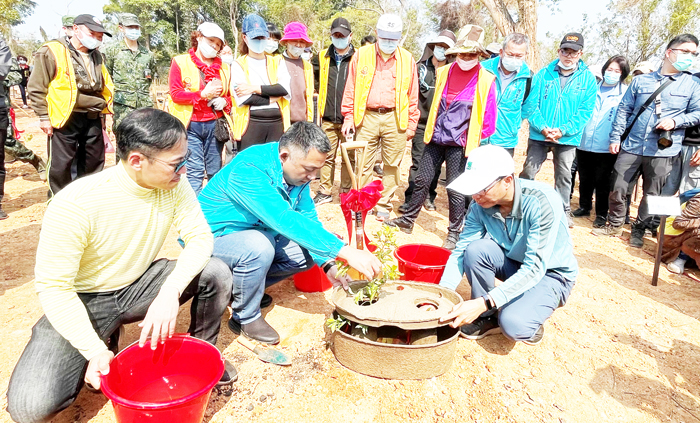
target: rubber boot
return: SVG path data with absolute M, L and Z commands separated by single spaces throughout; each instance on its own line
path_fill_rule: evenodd
M 46 171 L 46 165 L 44 161 L 37 155 L 35 155 L 33 160 L 31 162 L 32 166 L 33 165 L 37 171 L 40 178 L 43 182 L 46 182 L 47 178 Z

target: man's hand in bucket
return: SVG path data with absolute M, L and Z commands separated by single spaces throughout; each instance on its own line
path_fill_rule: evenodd
M 366 277 L 371 280 L 381 274 L 382 268 L 381 262 L 370 251 L 356 249 L 345 245 L 339 252 L 338 256 L 346 261 L 348 265 L 355 269 Z
M 179 292 L 175 288 L 163 285 L 158 294 L 151 304 L 143 321 L 139 325 L 142 329 L 139 341 L 139 346 L 143 347 L 146 342 L 148 336 L 152 330 L 151 342 L 151 349 L 155 350 L 159 339 L 164 342 L 166 338 L 170 338 L 174 333 L 176 325 L 176 320 L 179 308 Z
M 96 390 L 99 390 L 101 385 L 101 375 L 107 375 L 109 372 L 109 366 L 114 357 L 114 352 L 107 350 L 98 354 L 89 361 L 84 380 L 89 385 Z

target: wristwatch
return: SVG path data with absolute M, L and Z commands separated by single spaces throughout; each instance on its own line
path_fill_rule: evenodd
M 487 311 L 497 310 L 497 308 L 493 303 L 490 296 L 487 294 L 482 296 L 482 297 L 484 300 L 487 307 Z
M 330 260 L 325 263 L 321 267 L 324 273 L 328 273 L 331 267 L 335 265 L 335 260 Z

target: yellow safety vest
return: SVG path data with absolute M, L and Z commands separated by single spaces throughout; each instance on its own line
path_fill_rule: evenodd
M 329 72 L 330 62 L 330 57 L 326 57 L 328 49 L 324 49 L 319 54 L 319 59 L 320 71 L 319 75 L 320 79 L 319 84 L 319 91 L 317 107 L 317 123 L 320 127 L 325 108 L 325 104 L 327 95 L 327 89 Z
M 307 121 L 312 122 L 314 115 L 313 104 L 314 82 L 313 67 L 310 62 L 302 59 L 304 67 L 305 86 L 305 97 L 307 109 Z M 280 101 L 280 108 L 289 115 L 290 101 L 283 98 Z M 283 55 L 280 60 L 284 60 Z
M 359 49 L 355 80 L 354 106 L 353 112 L 355 127 L 359 127 L 363 120 L 367 105 L 367 101 L 376 69 L 377 48 L 375 44 L 369 44 Z M 409 110 L 409 91 L 412 79 L 416 77 L 413 70 L 414 59 L 408 51 L 400 47 L 395 51 L 396 65 L 395 106 L 400 128 L 403 132 L 408 128 Z
M 62 128 L 68 120 L 74 108 L 77 99 L 78 91 L 75 72 L 71 59 L 69 49 L 58 41 L 51 41 L 45 44 L 52 53 L 55 59 L 56 65 L 56 72 L 54 78 L 49 84 L 48 89 L 47 100 L 48 112 L 51 124 L 55 128 Z M 107 104 L 101 113 L 106 114 L 114 113 L 112 111 L 114 86 L 111 78 L 105 66 L 102 63 L 101 70 L 104 85 L 102 95 Z
M 245 105 L 232 108 L 232 115 L 234 123 L 233 128 L 233 133 L 235 141 L 240 141 L 243 135 L 246 133 L 249 121 L 250 113 L 250 106 Z M 277 83 L 277 70 L 280 63 L 283 58 L 279 55 L 266 55 L 268 78 L 271 86 Z M 237 59 L 237 63 L 242 67 L 248 83 L 250 83 L 248 62 L 247 61 L 248 55 L 243 55 Z M 285 132 L 290 127 L 290 116 L 288 107 L 284 108 L 279 104 L 283 119 L 283 127 Z
M 488 96 L 491 86 L 495 79 L 494 75 L 481 67 L 478 74 L 478 78 L 467 135 L 467 141 L 465 147 L 465 156 L 468 156 L 471 150 L 479 146 L 481 142 L 481 135 L 484 117 L 485 108 Z M 440 67 L 437 72 L 436 87 L 425 130 L 424 141 L 427 144 L 431 141 L 439 108 L 451 66 L 455 66 L 456 63 Z
M 189 53 L 185 53 L 174 57 L 174 60 L 180 69 L 182 84 L 185 89 L 194 92 L 200 91 L 200 71 L 190 57 Z M 187 128 L 190 122 L 193 112 L 193 104 L 179 104 L 173 101 L 172 96 L 169 94 L 167 99 L 168 103 L 167 111 L 183 123 L 183 125 Z M 224 97 L 228 95 L 229 91 L 231 70 L 229 64 L 221 63 L 220 75 L 223 88 L 221 96 Z M 224 112 L 223 114 L 232 130 L 233 128 L 233 122 L 230 116 Z

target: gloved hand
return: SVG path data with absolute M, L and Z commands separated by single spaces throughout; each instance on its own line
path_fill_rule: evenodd
M 227 103 L 226 99 L 225 99 L 221 97 L 216 97 L 208 102 L 208 105 L 218 111 L 222 110 L 226 107 Z

